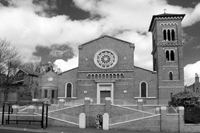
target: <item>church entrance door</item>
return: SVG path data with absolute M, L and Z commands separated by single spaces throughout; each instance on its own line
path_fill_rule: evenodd
M 113 100 L 113 83 L 98 83 L 97 86 L 97 104 L 104 103 L 105 103 L 105 99 L 106 97 L 110 97 L 111 99 L 111 103 Z

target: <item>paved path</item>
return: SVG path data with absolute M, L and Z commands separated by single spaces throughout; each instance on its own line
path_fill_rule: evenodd
M 0 132 L 3 133 L 39 133 L 37 132 L 24 131 L 20 130 L 22 131 L 18 130 L 10 130 L 4 129 L 0 129 Z
M 61 129 L 63 128 L 59 129 L 55 130 L 56 129 L 48 130 L 34 130 L 26 129 L 25 131 L 22 129 L 1 129 L 0 127 L 0 133 L 154 133 L 152 132 L 136 132 L 130 131 L 132 132 L 123 131 L 119 131 L 111 130 L 107 131 L 103 130 L 89 129 L 77 129 L 69 128 Z M 158 133 L 157 131 L 156 133 Z
M 0 127 L 0 133 L 153 133 L 153 132 L 139 132 L 127 131 L 109 130 L 107 131 L 99 129 L 100 130 L 98 130 L 94 128 L 89 128 L 83 129 L 68 127 L 50 127 L 46 129 L 36 128 L 18 127 L 1 126 Z M 155 132 L 154 133 L 158 133 L 159 132 Z

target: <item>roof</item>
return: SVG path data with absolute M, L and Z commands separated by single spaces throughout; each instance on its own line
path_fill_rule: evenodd
M 91 41 L 87 42 L 83 44 L 79 45 L 79 48 L 83 47 L 82 46 L 90 43 L 101 39 L 106 37 L 116 40 L 126 43 L 130 45 L 130 43 L 133 47 L 134 45 L 134 43 L 129 42 L 119 39 L 106 35 L 104 35 L 100 37 Z
M 185 14 L 176 14 L 162 13 L 164 14 L 153 15 L 149 28 L 150 29 L 147 31 L 152 31 L 152 28 L 155 18 L 160 18 L 169 19 L 173 19 L 175 17 L 179 18 L 181 20 L 184 18 Z
M 19 69 L 20 72 L 20 70 L 29 75 L 40 76 L 41 74 L 40 73 L 27 70 L 23 69 Z
M 133 66 L 139 69 L 141 69 L 149 72 L 154 73 L 156 74 L 157 72 L 156 71 L 152 71 L 147 69 L 136 66 Z
M 74 68 L 73 68 L 69 70 L 65 71 L 61 73 L 58 74 L 61 75 L 65 73 L 73 70 L 78 69 L 78 67 Z
M 51 70 L 45 73 L 43 73 L 39 75 L 40 77 L 43 76 L 48 75 L 46 74 L 52 73 L 56 75 L 60 75 L 59 74 Z

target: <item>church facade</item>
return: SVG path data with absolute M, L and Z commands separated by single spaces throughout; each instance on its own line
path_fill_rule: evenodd
M 43 98 L 64 99 L 69 100 L 82 99 L 85 97 L 89 97 L 98 104 L 104 102 L 105 97 L 110 97 L 112 102 L 115 100 L 130 101 L 139 99 L 150 100 L 154 100 L 158 103 L 167 103 L 171 95 L 184 90 L 183 56 L 182 29 L 181 22 L 184 17 L 184 14 L 169 14 L 165 13 L 163 14 L 155 15 L 153 16 L 150 24 L 149 31 L 152 32 L 152 54 L 153 62 L 153 70 L 151 71 L 134 65 L 134 54 L 135 44 L 108 36 L 103 36 L 79 46 L 79 62 L 78 67 L 59 74 L 57 74 L 51 71 L 40 77 L 40 81 L 39 84 L 41 93 L 40 97 Z

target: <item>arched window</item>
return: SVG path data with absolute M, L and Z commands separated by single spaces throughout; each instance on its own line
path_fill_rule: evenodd
M 167 31 L 168 41 L 171 41 L 171 32 L 170 34 L 171 30 L 169 28 Z
M 169 50 L 165 50 L 167 51 L 165 52 L 167 61 L 171 60 L 170 59 L 170 57 Z
M 169 80 L 173 80 L 173 72 L 169 72 Z
M 168 41 L 175 41 L 175 30 L 173 29 L 164 29 L 163 32 L 163 40 Z
M 172 41 L 176 40 L 175 39 L 175 30 L 173 28 L 171 32 L 172 36 Z
M 163 39 L 166 40 L 167 38 L 166 30 L 164 28 L 163 33 Z
M 71 83 L 66 83 L 66 87 L 65 85 L 66 88 L 65 89 L 66 97 L 72 97 L 73 93 L 73 87 Z
M 197 86 L 196 91 L 196 93 L 199 93 L 199 90 Z
M 175 58 L 174 50 L 171 50 L 170 53 L 170 58 L 172 62 L 173 60 L 174 62 Z
M 141 82 L 140 85 L 140 97 L 147 97 L 148 92 L 147 89 L 147 83 L 145 82 Z

